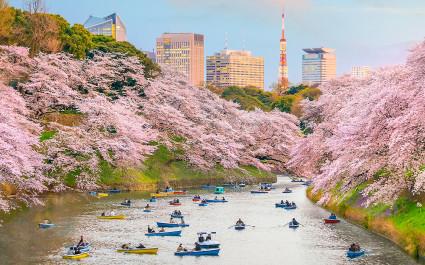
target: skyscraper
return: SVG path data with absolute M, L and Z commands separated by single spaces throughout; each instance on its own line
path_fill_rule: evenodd
M 164 33 L 156 40 L 156 62 L 160 65 L 165 65 L 170 67 L 187 75 L 190 84 L 196 86 L 204 86 L 204 36 L 200 34 L 190 33 Z
M 286 90 L 288 87 L 289 82 L 288 81 L 288 76 L 287 55 L 287 44 L 285 34 L 285 18 L 283 13 L 282 16 L 282 29 L 280 43 L 280 56 L 279 77 L 279 86 L 281 90 Z
M 302 49 L 305 53 L 302 58 L 302 83 L 309 85 L 319 85 L 331 79 L 336 77 L 336 59 L 335 50 L 328 48 L 310 48 L 306 49 Z
M 110 36 L 117 41 L 127 41 L 127 37 L 126 28 L 120 17 L 115 13 L 110 15 L 102 18 L 98 17 L 90 16 L 83 25 L 87 30 L 93 34 L 98 35 Z
M 370 67 L 368 66 L 354 66 L 356 67 L 352 67 L 352 69 L 351 76 L 355 78 L 364 78 L 370 75 Z
M 264 57 L 252 56 L 251 52 L 247 51 L 226 50 L 226 49 L 207 58 L 207 85 L 212 85 L 216 87 L 225 88 L 232 86 L 244 87 L 253 86 L 264 90 Z

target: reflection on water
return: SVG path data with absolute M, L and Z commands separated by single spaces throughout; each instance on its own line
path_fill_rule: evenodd
M 191 201 L 191 197 L 182 198 L 183 205 L 179 207 L 167 206 L 168 199 L 161 199 L 156 203 L 149 203 L 156 208 L 152 213 L 144 213 L 143 208 L 146 204 L 146 194 L 136 193 L 111 195 L 107 198 L 97 199 L 81 194 L 67 194 L 49 197 L 48 207 L 26 210 L 0 228 L 0 264 L 66 264 L 70 263 L 93 264 L 217 264 L 223 265 L 232 264 L 283 264 L 298 265 L 321 264 L 351 264 L 408 265 L 417 263 L 389 241 L 344 221 L 336 226 L 325 226 L 322 222 L 323 217 L 329 215 L 326 211 L 312 204 L 305 196 L 305 186 L 289 183 L 288 178 L 279 178 L 278 189 L 268 194 L 253 195 L 247 192 L 228 192 L 224 195 L 231 202 L 223 204 L 211 204 L 206 207 L 199 207 Z M 199 231 L 217 231 L 215 239 L 221 242 L 220 257 L 175 257 L 173 253 L 180 242 L 191 248 Z M 183 229 L 182 237 L 146 238 L 144 234 L 148 224 L 152 225 L 157 221 L 169 221 L 169 213 L 175 209 L 180 209 L 185 215 L 185 220 L 191 226 Z M 63 247 L 77 241 L 81 234 L 95 247 L 90 257 L 79 262 L 62 260 Z M 155 256 L 116 253 L 115 249 L 124 243 L 136 244 L 142 242 L 149 247 L 159 247 L 159 253 Z M 369 251 L 367 256 L 350 262 L 345 256 L 345 249 L 353 242 L 358 242 Z M 95 217 L 102 212 L 111 209 L 128 216 L 128 220 L 99 220 Z M 297 202 L 299 208 L 291 211 L 274 208 L 274 203 L 283 199 Z M 240 217 L 248 224 L 256 226 L 239 232 L 228 228 Z M 37 223 L 47 217 L 57 224 L 55 228 L 47 230 L 37 229 Z M 115 206 L 126 197 L 136 200 L 136 206 L 130 208 Z M 293 216 L 304 225 L 296 230 L 291 230 L 285 225 Z M 281 194 L 283 185 L 293 186 L 294 194 Z

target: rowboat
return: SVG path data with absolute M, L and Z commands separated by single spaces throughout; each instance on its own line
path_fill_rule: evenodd
M 181 232 L 183 231 L 179 230 L 177 231 L 173 231 L 161 232 L 149 233 L 145 233 L 145 235 L 150 237 L 151 236 L 181 236 Z
M 77 254 L 68 254 L 63 256 L 63 259 L 73 259 L 77 260 L 89 257 L 89 255 L 86 251 L 85 253 Z
M 262 190 L 251 190 L 251 192 L 250 190 L 251 194 L 266 194 L 270 191 Z
M 145 212 L 151 212 L 153 211 L 149 208 L 146 208 L 142 211 Z
M 304 182 L 304 180 L 302 179 L 292 179 L 291 182 L 298 183 Z
M 225 192 L 224 187 L 216 187 L 214 193 L 215 194 L 223 194 Z
M 39 228 L 45 229 L 50 228 L 55 226 L 55 224 L 51 223 L 39 223 Z
M 236 225 L 234 226 L 235 230 L 244 230 L 245 229 L 245 225 L 243 224 L 239 225 Z
M 298 207 L 295 205 L 287 205 L 283 207 L 285 210 L 290 210 L 295 209 Z
M 206 202 L 209 203 L 224 203 L 228 202 L 227 200 L 213 199 L 207 199 Z
M 157 199 L 155 198 L 151 198 L 150 197 L 149 202 L 157 202 Z
M 244 183 L 239 183 L 238 186 L 241 187 L 245 187 L 247 185 Z
M 363 249 L 358 250 L 360 251 L 352 251 L 348 250 L 346 254 L 348 258 L 356 258 L 364 255 L 365 254 L 365 250 Z
M 153 197 L 159 198 L 162 197 L 167 197 L 173 194 L 165 192 L 161 192 L 159 193 L 151 193 L 150 196 Z
M 194 250 L 192 251 L 186 251 L 174 252 L 175 256 L 218 256 L 219 254 L 220 249 L 216 248 L 218 249 L 199 250 L 199 251 Z
M 208 206 L 208 203 L 204 203 L 202 202 L 197 205 L 201 206 Z
M 292 193 L 293 191 L 289 189 L 285 189 L 282 193 Z
M 177 218 L 175 219 L 180 218 L 184 218 L 184 216 L 183 215 L 179 215 L 171 213 L 173 214 L 169 215 L 173 218 Z
M 169 202 L 169 205 L 174 206 L 181 206 L 181 203 L 179 202 Z
M 188 227 L 189 225 L 190 224 L 180 223 L 169 223 L 161 222 L 157 222 L 157 226 L 160 227 L 170 227 L 168 228 L 175 227 Z
M 131 206 L 131 202 L 121 202 L 120 205 L 122 206 L 126 206 L 130 207 Z
M 98 219 L 106 219 L 110 220 L 115 219 L 125 219 L 125 216 L 123 215 L 116 215 L 114 216 L 97 216 Z
M 294 229 L 299 227 L 299 224 L 295 224 L 292 222 L 289 223 L 289 228 L 294 228 Z
M 340 220 L 338 219 L 332 219 L 326 218 L 325 220 L 324 218 L 324 223 L 327 224 L 335 224 L 340 222 Z
M 97 193 L 97 197 L 100 198 L 104 197 L 108 197 L 110 195 L 107 193 Z
M 158 248 L 131 248 L 127 249 L 118 249 L 115 251 L 123 253 L 140 254 L 149 254 L 153 255 L 157 254 L 158 250 Z
M 197 244 L 203 249 L 210 249 L 219 248 L 220 244 L 218 241 L 208 240 L 201 242 L 198 241 Z
M 69 252 L 70 251 L 74 251 L 78 249 L 80 252 L 81 253 L 85 253 L 90 251 L 91 250 L 91 246 L 90 243 L 84 243 L 78 247 L 76 245 L 70 246 L 67 248 Z
M 172 194 L 177 195 L 184 195 L 188 192 L 184 191 L 173 191 Z
M 108 193 L 121 193 L 121 190 L 117 189 L 112 189 L 108 190 Z

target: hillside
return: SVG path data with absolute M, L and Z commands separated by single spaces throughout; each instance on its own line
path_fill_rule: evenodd
M 27 48 L 0 46 L 0 53 L 0 118 L 3 122 L 0 145 L 2 166 L 0 182 L 11 188 L 16 196 L 11 201 L 4 187 L 0 199 L 0 208 L 5 211 L 15 206 L 17 201 L 36 202 L 35 195 L 46 190 L 58 191 L 71 188 L 86 190 L 104 185 L 127 184 L 145 184 L 170 181 L 181 178 L 189 180 L 198 178 L 267 176 L 266 170 L 284 171 L 291 146 L 299 136 L 298 121 L 294 116 L 277 111 L 265 113 L 259 110 L 248 112 L 239 110 L 237 105 L 222 99 L 208 90 L 192 87 L 179 75 L 166 70 L 155 79 L 145 79 L 143 63 L 137 58 L 118 53 L 106 53 L 95 50 L 86 60 L 78 60 L 64 53 L 44 54 L 31 58 Z

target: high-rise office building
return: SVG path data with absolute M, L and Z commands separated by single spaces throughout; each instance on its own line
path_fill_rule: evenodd
M 289 84 L 288 79 L 288 75 L 287 54 L 287 44 L 285 34 L 285 25 L 284 14 L 282 14 L 282 29 L 280 43 L 280 56 L 279 75 L 279 79 L 278 83 L 281 90 L 285 90 L 287 89 Z
M 352 67 L 352 69 L 351 76 L 355 78 L 365 78 L 369 76 L 370 74 L 370 67 L 368 66 L 354 66 L 356 67 Z
M 156 40 L 156 62 L 160 65 L 165 65 L 170 67 L 187 75 L 190 84 L 196 86 L 204 86 L 204 36 L 200 34 L 190 33 L 164 33 Z
M 102 18 L 98 17 L 90 16 L 83 25 L 87 30 L 93 34 L 98 35 L 111 36 L 117 41 L 127 41 L 127 37 L 126 28 L 120 17 L 115 13 L 110 15 Z
M 302 58 L 302 83 L 309 85 L 319 85 L 327 81 L 336 77 L 336 57 L 334 49 L 326 48 L 310 48 L 306 49 L 302 49 L 305 53 Z
M 244 87 L 251 86 L 264 89 L 264 57 L 252 56 L 251 52 L 247 51 L 224 50 L 209 57 L 207 57 L 207 85 L 211 85 L 222 88 L 233 86 Z

